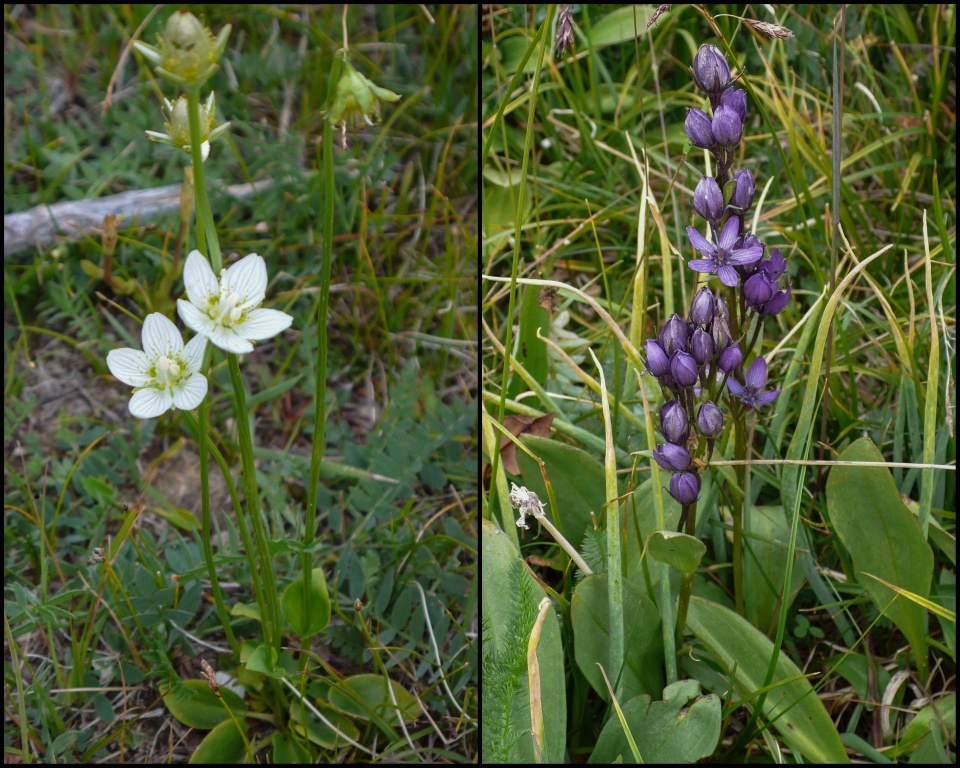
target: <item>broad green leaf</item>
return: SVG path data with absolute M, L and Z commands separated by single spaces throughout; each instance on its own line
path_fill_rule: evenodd
M 306 735 L 310 741 L 327 749 L 348 746 L 347 738 L 356 741 L 359 737 L 359 729 L 346 715 L 333 707 L 320 701 L 313 702 L 315 708 L 333 727 L 320 720 L 307 706 L 301 706 L 295 701 L 291 703 L 290 719 L 294 729 L 302 736 Z
M 763 719 L 770 723 L 786 744 L 812 762 L 845 763 L 849 761 L 835 726 L 809 682 L 790 658 L 781 652 L 763 707 Z M 727 608 L 694 596 L 690 600 L 686 625 L 709 652 L 729 680 L 736 666 L 735 692 L 748 706 L 763 686 L 773 649 L 773 643 L 746 620 Z M 709 680 L 714 673 L 705 659 L 683 664 L 698 679 Z M 701 676 L 700 671 L 704 666 L 710 672 Z
M 283 593 L 281 601 L 282 609 L 285 619 L 297 634 L 304 638 L 315 635 L 325 629 L 330 620 L 331 606 L 322 569 L 314 568 L 311 575 L 311 595 L 310 608 L 311 612 L 309 627 L 304 612 L 304 595 L 302 578 L 297 578 L 289 584 Z
M 664 764 L 694 763 L 713 754 L 720 737 L 721 707 L 720 699 L 714 695 L 700 696 L 700 687 L 696 680 L 684 680 L 670 685 L 663 691 L 664 701 L 653 701 L 646 694 L 633 698 L 622 707 L 624 718 L 645 763 Z M 595 764 L 616 762 L 619 756 L 624 763 L 634 763 L 619 718 L 610 717 L 602 730 L 588 763 Z
M 780 596 L 787 564 L 787 546 L 790 534 L 783 508 L 778 506 L 752 507 L 746 518 L 744 529 L 746 554 L 744 558 L 745 602 L 747 619 L 753 624 L 770 635 L 775 622 L 780 603 Z M 804 580 L 801 569 L 794 567 L 787 608 L 791 605 L 803 584 Z
M 196 748 L 188 761 L 192 764 L 240 764 L 248 762 L 244 740 L 239 728 L 246 730 L 246 723 L 241 717 L 235 722 L 229 719 L 222 722 L 211 730 Z
M 529 571 L 511 542 L 490 520 L 482 519 L 481 591 L 484 625 L 482 671 L 485 689 L 482 726 L 482 751 L 488 760 L 516 763 L 533 763 L 535 758 L 530 731 L 532 727 L 526 659 L 528 639 L 537 614 L 537 606 L 546 593 Z M 543 625 L 537 651 L 540 676 L 545 747 L 543 762 L 564 763 L 566 744 L 566 704 L 564 656 L 556 613 L 550 609 Z
M 229 718 L 226 708 L 227 705 L 238 719 L 242 720 L 246 714 L 246 708 L 242 699 L 230 689 L 223 687 L 219 689 L 222 698 L 218 698 L 210 689 L 205 681 L 198 679 L 189 679 L 181 682 L 193 695 L 179 698 L 167 689 L 161 688 L 164 704 L 173 716 L 182 723 L 190 727 L 206 730 L 211 729 Z
M 698 567 L 707 548 L 699 539 L 680 532 L 668 531 L 656 531 L 651 536 L 648 545 L 648 553 L 658 561 L 664 563 L 681 572 L 690 573 Z
M 344 712 L 357 718 L 370 719 L 371 714 L 381 716 L 390 724 L 396 724 L 398 711 L 393 705 L 388 694 L 383 677 L 377 674 L 361 674 L 346 678 L 329 690 L 329 700 L 331 704 Z M 395 681 L 389 680 L 399 710 L 405 722 L 413 721 L 423 713 L 418 702 L 405 688 Z
M 550 313 L 540 306 L 539 299 L 541 288 L 537 286 L 524 286 L 520 312 L 517 359 L 529 375 L 541 386 L 545 385 L 547 374 L 547 354 L 546 343 L 537 336 L 538 330 L 543 337 L 548 335 L 550 324 Z M 508 398 L 515 399 L 518 394 L 529 389 L 526 382 L 515 372 L 508 387 Z
M 641 694 L 659 696 L 664 684 L 662 636 L 659 611 L 652 600 L 634 588 L 629 580 L 625 580 L 623 586 L 624 614 L 624 642 L 625 654 L 622 681 L 617 685 L 618 670 L 609 669 L 609 631 L 607 585 L 607 573 L 587 577 L 577 587 L 571 600 L 575 658 L 585 677 L 605 701 L 609 699 L 609 692 L 597 664 L 601 664 L 606 672 L 611 684 L 621 695 L 617 697 L 627 701 Z
M 246 642 L 241 650 L 241 659 L 246 665 L 247 669 L 253 672 L 263 674 L 276 679 L 284 678 L 284 671 L 276 665 L 278 660 L 276 650 L 264 643 L 253 645 Z
M 836 466 L 831 469 L 826 488 L 828 514 L 840 540 L 851 555 L 857 580 L 879 608 L 903 633 L 911 645 L 921 679 L 926 680 L 926 609 L 881 583 L 879 579 L 924 598 L 929 598 L 933 568 L 933 553 L 922 532 L 919 521 L 903 504 L 891 474 L 884 464 L 882 455 L 869 438 L 861 438 L 850 445 L 840 456 L 841 461 L 877 462 L 878 467 Z
M 638 35 L 643 35 L 647 24 L 655 8 L 651 5 L 630 5 L 615 10 L 603 17 L 593 25 L 589 33 L 591 42 L 594 48 L 631 41 Z
M 546 512 L 549 518 L 575 548 L 581 545 L 586 527 L 592 526 L 591 511 L 600 520 L 602 508 L 605 502 L 605 481 L 602 466 L 594 457 L 580 449 L 555 440 L 525 434 L 520 440 L 544 462 L 547 475 L 552 484 L 558 509 L 551 510 L 540 470 L 540 466 L 521 450 L 517 450 L 517 458 L 521 471 L 522 484 L 535 493 L 547 507 Z

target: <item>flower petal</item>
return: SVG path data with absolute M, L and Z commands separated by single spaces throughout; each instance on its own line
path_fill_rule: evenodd
M 696 272 L 705 273 L 714 273 L 717 268 L 716 261 L 712 259 L 695 259 L 688 262 L 688 267 Z
M 247 354 L 253 350 L 253 345 L 247 340 L 239 336 L 231 329 L 227 329 L 221 326 L 215 326 L 213 330 L 208 336 L 209 341 L 224 351 L 236 354 Z
M 746 387 L 756 390 L 762 389 L 766 382 L 767 378 L 767 366 L 763 356 L 758 356 L 750 366 L 745 375 L 745 383 Z
M 727 254 L 727 262 L 734 264 L 749 264 L 755 262 L 760 259 L 763 253 L 763 248 L 760 246 L 753 246 L 753 247 L 738 249 Z
M 718 240 L 718 247 L 720 251 L 727 252 L 731 250 L 739 235 L 740 220 L 735 216 L 731 216 L 724 225 L 720 233 Z
M 293 321 L 293 317 L 281 311 L 270 309 L 256 309 L 247 313 L 246 319 L 233 327 L 236 333 L 243 338 L 250 340 L 261 340 L 271 338 L 289 327 Z
M 203 374 L 196 373 L 192 375 L 184 377 L 172 389 L 172 402 L 175 407 L 182 410 L 192 410 L 198 407 L 206 394 L 208 389 L 208 383 L 206 378 Z
M 691 243 L 695 249 L 705 256 L 716 256 L 717 251 L 716 247 L 704 238 L 694 226 L 687 227 L 687 233 Z
M 129 348 L 122 348 L 109 351 L 106 361 L 111 374 L 121 382 L 130 386 L 142 386 L 153 380 L 149 374 L 152 363 L 142 351 Z
M 759 393 L 755 398 L 756 405 L 765 405 L 771 403 L 780 394 L 781 390 L 777 388 L 777 390 Z
M 163 390 L 153 387 L 149 387 L 135 391 L 128 406 L 131 414 L 136 417 L 145 419 L 159 416 L 168 410 L 173 405 L 173 398 L 169 388 Z
M 187 327 L 199 334 L 209 337 L 214 331 L 216 324 L 202 311 L 193 304 L 180 298 L 177 302 L 178 313 Z
M 196 373 L 200 368 L 208 339 L 202 335 L 197 335 L 188 342 L 185 346 L 181 357 L 186 366 L 187 371 L 191 373 Z
M 717 267 L 717 273 L 722 283 L 729 287 L 734 287 L 738 285 L 739 279 L 738 275 L 733 267 L 725 264 Z
M 737 399 L 742 399 L 746 391 L 744 387 L 731 377 L 727 378 L 727 386 L 729 390 Z
M 192 250 L 188 256 L 184 266 L 183 276 L 187 295 L 191 303 L 201 308 L 205 308 L 214 303 L 220 293 L 220 285 L 207 259 L 197 250 Z
M 183 341 L 180 332 L 172 321 L 160 313 L 151 313 L 145 320 L 142 333 L 142 343 L 145 354 L 151 361 L 156 362 L 161 357 L 173 358 L 179 355 L 183 348 Z
M 222 291 L 235 293 L 242 297 L 243 303 L 249 306 L 258 306 L 263 299 L 267 286 L 267 273 L 264 259 L 255 253 L 251 253 L 225 270 L 221 280 Z

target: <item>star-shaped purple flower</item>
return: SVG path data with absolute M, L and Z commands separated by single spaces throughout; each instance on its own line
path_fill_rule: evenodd
M 735 265 L 752 264 L 763 256 L 763 249 L 760 245 L 741 249 L 734 247 L 739 236 L 740 220 L 735 216 L 731 216 L 722 228 L 716 245 L 709 242 L 692 225 L 686 229 L 692 245 L 706 258 L 690 260 L 687 265 L 695 271 L 703 273 L 716 273 L 723 284 L 733 288 L 738 284 L 739 278 L 734 268 Z
M 763 391 L 767 378 L 767 367 L 763 356 L 758 356 L 750 366 L 745 375 L 745 384 L 741 385 L 731 377 L 727 381 L 727 386 L 730 392 L 743 403 L 744 407 L 753 408 L 771 403 L 782 390 Z

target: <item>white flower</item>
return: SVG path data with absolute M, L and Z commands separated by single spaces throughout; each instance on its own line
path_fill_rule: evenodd
M 133 416 L 146 419 L 159 416 L 172 407 L 184 410 L 192 410 L 198 406 L 207 392 L 208 383 L 205 376 L 199 372 L 207 340 L 202 336 L 196 336 L 185 346 L 181 335 L 174 323 L 159 313 L 151 313 L 145 320 L 142 331 L 143 351 L 130 348 L 115 349 L 108 353 L 106 361 L 110 371 L 118 380 L 135 388 L 128 407 Z
M 272 337 L 289 327 L 294 318 L 278 310 L 258 308 L 264 299 L 268 281 L 265 262 L 258 254 L 250 254 L 223 271 L 218 282 L 208 261 L 199 251 L 193 250 L 188 256 L 184 268 L 184 281 L 189 301 L 178 299 L 178 312 L 186 325 L 225 351 L 238 354 L 250 353 L 253 348 L 250 340 L 264 340 Z

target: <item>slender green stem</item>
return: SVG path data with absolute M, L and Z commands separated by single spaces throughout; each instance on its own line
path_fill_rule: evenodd
M 742 537 L 744 497 L 741 490 L 745 485 L 747 466 L 742 464 L 736 466 L 737 487 L 731 488 L 733 527 L 733 566 L 735 601 L 737 613 L 741 616 L 745 616 L 744 599 L 743 570 L 743 544 Z M 746 458 L 747 443 L 746 439 L 744 410 L 738 403 L 733 406 L 733 416 L 735 435 L 735 459 L 742 460 Z
M 276 579 L 268 546 L 265 527 L 261 515 L 252 448 L 252 439 L 250 431 L 242 379 L 237 355 L 228 352 L 227 357 L 234 392 L 235 414 L 238 430 L 238 440 L 243 470 L 246 505 L 253 527 L 259 565 L 259 576 L 265 589 L 267 612 L 262 618 L 268 643 L 279 655 L 280 647 L 280 622 L 279 603 Z M 257 574 L 253 574 L 254 579 L 258 578 Z
M 191 135 L 191 152 L 194 174 L 196 200 L 198 249 L 209 257 L 215 275 L 219 275 L 223 266 L 221 252 L 206 187 L 204 166 L 201 152 L 199 100 L 199 88 L 187 89 L 189 119 Z

